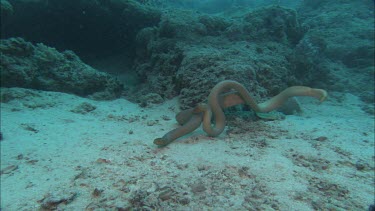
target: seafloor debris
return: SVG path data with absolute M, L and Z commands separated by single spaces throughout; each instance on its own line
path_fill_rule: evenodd
M 41 205 L 41 210 L 55 210 L 61 204 L 65 204 L 65 205 L 71 202 L 76 198 L 77 194 L 75 191 L 65 191 L 67 190 L 64 191 L 49 193 L 43 197 L 44 198 L 38 201 Z
M 35 128 L 32 124 L 28 124 L 24 123 L 20 125 L 22 126 L 21 127 L 26 130 L 29 131 L 36 133 L 37 133 L 40 131 L 36 129 Z
M 9 174 L 15 170 L 19 169 L 18 168 L 18 165 L 11 165 L 7 167 L 5 167 L 5 168 L 1 170 L 0 174 Z
M 70 110 L 71 112 L 81 114 L 85 114 L 90 112 L 96 109 L 96 106 L 93 105 L 89 103 L 85 102 L 82 103 L 74 108 L 75 109 Z

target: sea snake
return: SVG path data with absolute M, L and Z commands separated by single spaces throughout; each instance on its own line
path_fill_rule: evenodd
M 296 96 L 308 96 L 316 98 L 321 102 L 322 102 L 329 96 L 325 90 L 312 88 L 303 86 L 293 86 L 286 89 L 277 95 L 262 103 L 258 104 L 242 84 L 231 80 L 226 80 L 217 84 L 211 91 L 209 95 L 207 104 L 203 103 L 198 104 L 195 108 L 184 110 L 180 112 L 176 115 L 176 120 L 181 126 L 169 132 L 162 137 L 154 140 L 154 144 L 161 146 L 165 146 L 167 145 L 176 139 L 197 129 L 203 121 L 203 130 L 210 136 L 218 136 L 224 129 L 226 120 L 223 109 L 240 104 L 248 104 L 256 113 L 267 113 L 281 106 L 288 98 Z M 215 123 L 213 126 L 211 123 L 212 115 L 214 115 Z

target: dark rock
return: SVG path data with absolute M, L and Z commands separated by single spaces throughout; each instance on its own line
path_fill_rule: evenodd
M 373 204 L 369 206 L 368 211 L 375 211 L 375 205 Z
M 113 77 L 106 73 L 98 71 L 85 64 L 71 51 L 65 51 L 61 53 L 55 49 L 41 44 L 34 45 L 20 38 L 10 38 L 12 39 L 1 40 L 0 48 L 1 58 L 1 63 L 0 67 L 1 73 L 1 87 L 16 87 L 27 88 L 50 91 L 56 91 L 76 94 L 80 96 L 88 96 L 97 93 L 106 93 L 105 98 L 115 98 L 119 96 L 123 88 L 121 84 Z

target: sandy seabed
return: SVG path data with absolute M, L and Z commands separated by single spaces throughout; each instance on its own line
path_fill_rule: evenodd
M 299 115 L 288 115 L 285 120 L 271 121 L 246 121 L 238 117 L 229 122 L 225 133 L 215 138 L 207 137 L 201 128 L 163 148 L 159 148 L 153 144 L 153 140 L 178 126 L 173 118 L 178 111 L 177 99 L 149 108 L 143 108 L 124 99 L 100 102 L 62 93 L 37 91 L 21 89 L 7 89 L 17 94 L 15 99 L 1 103 L 1 130 L 3 137 L 1 144 L 1 210 L 189 210 L 366 210 L 374 201 L 374 117 L 361 110 L 362 103 L 353 95 L 338 93 L 319 106 L 313 99 L 299 98 L 304 112 Z

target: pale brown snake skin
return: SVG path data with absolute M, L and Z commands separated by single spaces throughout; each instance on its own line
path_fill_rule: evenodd
M 217 84 L 211 91 L 209 95 L 207 104 L 202 103 L 191 109 L 181 111 L 176 116 L 176 120 L 181 126 L 169 132 L 162 137 L 154 140 L 154 144 L 161 146 L 165 146 L 167 145 L 176 139 L 197 129 L 203 121 L 203 130 L 210 136 L 217 136 L 222 133 L 225 127 L 225 117 L 223 109 L 240 104 L 247 104 L 256 112 L 264 113 L 272 111 L 281 106 L 288 98 L 296 96 L 308 96 L 316 98 L 321 102 L 322 102 L 329 96 L 325 90 L 312 88 L 303 86 L 293 86 L 286 89 L 277 95 L 262 103 L 258 104 L 256 102 L 243 85 L 235 81 L 230 80 L 226 80 Z M 212 115 L 214 115 L 215 123 L 213 126 L 211 123 Z M 229 90 L 235 90 L 233 91 L 228 91 Z

